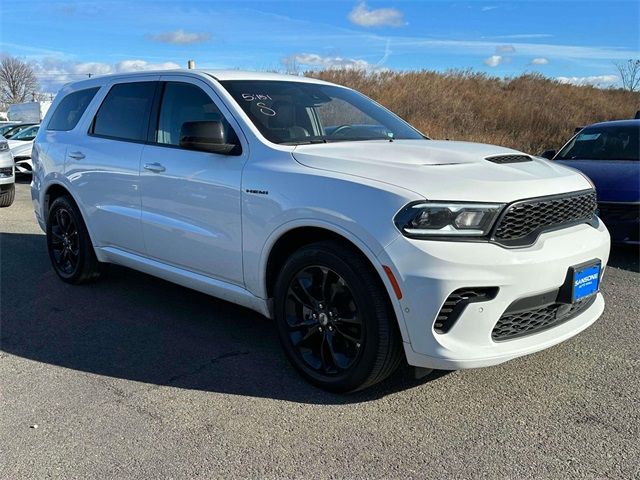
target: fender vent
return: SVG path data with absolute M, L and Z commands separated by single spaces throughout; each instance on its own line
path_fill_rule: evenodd
M 512 155 L 498 155 L 489 157 L 485 157 L 485 159 L 493 163 L 499 164 L 503 164 L 520 163 L 532 161 L 532 159 L 530 156 L 526 155 L 510 154 Z

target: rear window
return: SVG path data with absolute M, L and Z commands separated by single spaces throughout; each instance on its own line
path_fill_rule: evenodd
M 117 84 L 113 86 L 105 98 L 97 113 L 93 123 L 92 134 L 117 139 L 136 141 L 146 141 L 149 116 L 154 97 L 156 82 L 135 82 L 133 83 Z
M 87 107 L 99 89 L 99 87 L 87 89 L 71 93 L 62 99 L 53 114 L 47 126 L 47 130 L 58 131 L 70 131 L 75 127 L 84 113 Z

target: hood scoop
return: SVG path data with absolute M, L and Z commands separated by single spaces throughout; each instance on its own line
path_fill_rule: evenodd
M 530 156 L 521 154 L 510 154 L 506 155 L 497 155 L 493 156 L 485 157 L 485 160 L 498 164 L 508 164 L 528 162 L 532 161 L 532 158 Z

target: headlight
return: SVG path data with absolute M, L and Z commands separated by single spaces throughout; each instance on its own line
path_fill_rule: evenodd
M 404 207 L 396 216 L 394 221 L 398 229 L 406 236 L 415 238 L 470 237 L 482 237 L 488 235 L 504 204 L 441 202 L 417 202 Z
M 0 151 L 4 151 L 9 150 L 8 142 L 5 141 L 0 143 Z
M 13 167 L 3 167 L 5 168 L 0 168 L 0 178 L 7 178 L 12 176 L 14 172 L 13 171 Z

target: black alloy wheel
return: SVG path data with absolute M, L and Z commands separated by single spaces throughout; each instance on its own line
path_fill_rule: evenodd
M 78 228 L 69 210 L 63 207 L 56 209 L 51 218 L 51 249 L 56 270 L 66 276 L 70 276 L 76 271 L 79 261 L 79 239 Z
M 325 266 L 313 265 L 300 270 L 291 281 L 288 289 L 285 309 L 286 315 L 286 325 L 289 332 L 289 338 L 301 359 L 312 369 L 326 375 L 335 375 L 350 368 L 357 359 L 365 339 L 365 327 L 352 293 L 343 278 L 333 270 Z
M 65 282 L 76 284 L 92 281 L 100 276 L 103 266 L 96 258 L 92 243 L 79 209 L 70 197 L 63 195 L 55 199 L 50 206 L 46 227 L 47 241 L 49 256 L 55 272 Z
M 402 359 L 401 341 L 394 313 L 385 287 L 377 273 L 361 252 L 346 243 L 330 240 L 303 246 L 289 257 L 282 268 L 276 282 L 274 295 L 275 314 L 279 337 L 285 353 L 292 364 L 307 380 L 324 389 L 335 392 L 351 392 L 366 388 L 385 379 L 398 367 Z

